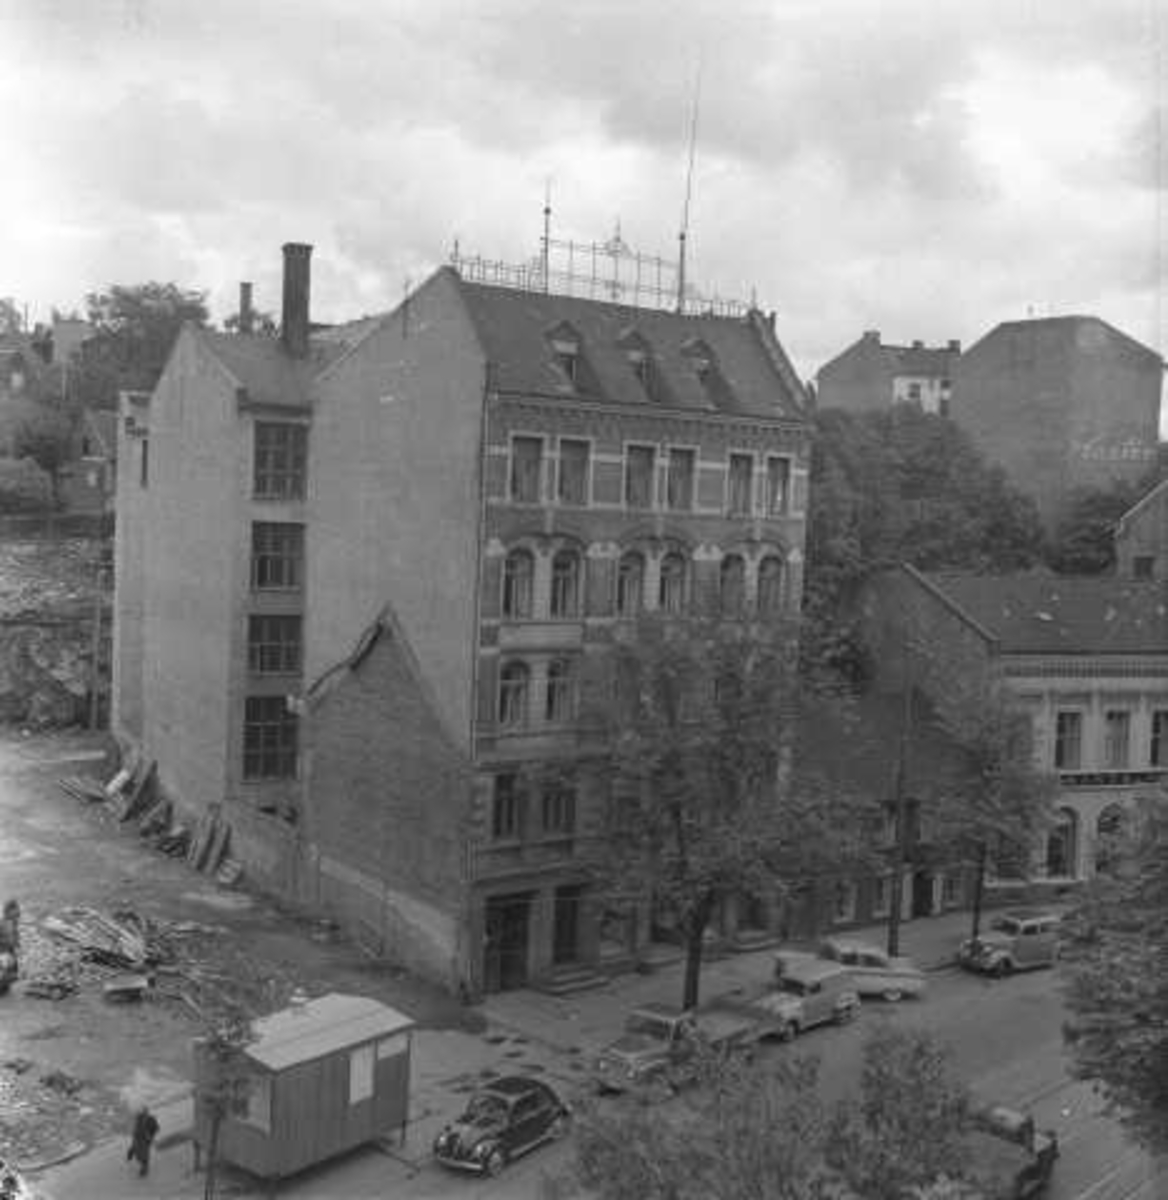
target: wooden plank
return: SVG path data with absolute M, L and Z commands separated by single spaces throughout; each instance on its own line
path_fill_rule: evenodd
M 217 871 L 225 855 L 231 832 L 231 826 L 226 820 L 218 819 L 209 846 L 205 860 L 200 869 L 209 874 Z

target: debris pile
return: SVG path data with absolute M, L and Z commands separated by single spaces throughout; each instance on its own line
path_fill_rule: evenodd
M 243 865 L 229 854 L 232 827 L 222 816 L 217 806 L 202 816 L 194 829 L 179 818 L 171 801 L 165 797 L 157 783 L 156 762 L 139 757 L 122 768 L 104 785 L 94 779 L 74 776 L 60 778 L 57 783 L 67 794 L 84 803 L 106 803 L 121 823 L 135 822 L 140 836 L 166 855 L 184 858 L 187 863 L 204 874 L 213 875 L 225 886 L 235 885 L 243 873 Z

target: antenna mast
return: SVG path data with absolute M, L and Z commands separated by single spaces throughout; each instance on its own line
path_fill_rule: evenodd
M 679 243 L 679 262 L 677 276 L 677 313 L 684 315 L 686 287 L 686 262 L 689 219 L 701 92 L 702 63 L 699 57 L 695 84 L 694 97 L 690 129 L 687 174 Z
M 545 203 L 543 211 L 543 219 L 544 223 L 541 250 L 541 264 L 543 280 L 543 291 L 547 294 L 550 289 L 550 226 L 552 210 L 551 205 L 551 179 L 549 175 L 545 181 Z

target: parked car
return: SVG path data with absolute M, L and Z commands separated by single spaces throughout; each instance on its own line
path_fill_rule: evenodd
M 1000 976 L 1019 970 L 1053 965 L 1057 957 L 1059 914 L 1050 912 L 1006 912 L 991 920 L 989 931 L 962 943 L 958 956 L 960 964 L 969 969 Z
M 592 1069 L 592 1082 L 598 1092 L 613 1093 L 648 1084 L 664 1084 L 676 1087 L 693 1079 L 700 1048 L 723 1052 L 748 1051 L 759 1039 L 780 1032 L 781 1020 L 773 1011 L 755 1011 L 717 999 L 695 1010 L 684 1010 L 652 1002 L 638 1007 L 627 1014 L 621 1035 L 601 1050 Z
M 567 1132 L 570 1115 L 569 1109 L 544 1081 L 522 1076 L 505 1076 L 494 1080 L 477 1091 L 460 1117 L 443 1128 L 435 1138 L 433 1152 L 439 1162 L 450 1167 L 496 1177 L 510 1161 L 545 1142 L 556 1140 Z
M 785 953 L 776 956 L 776 984 L 780 993 L 798 1002 L 798 1007 L 787 1021 L 782 1032 L 787 1040 L 811 1028 L 828 1022 L 845 1023 L 858 1015 L 860 1001 L 851 973 L 847 968 L 814 955 Z
M 882 949 L 868 943 L 839 938 L 831 938 L 823 941 L 818 949 L 820 957 L 846 967 L 852 976 L 856 990 L 860 996 L 876 996 L 892 1002 L 898 1001 L 907 996 L 921 996 L 925 989 L 925 975 L 908 956 L 891 956 Z
M 1054 1130 L 1038 1130 L 1031 1115 L 1002 1106 L 974 1111 L 972 1124 L 965 1138 L 970 1154 L 970 1173 L 987 1197 L 1006 1197 L 1010 1200 L 1027 1200 L 1040 1194 L 1050 1181 L 1059 1152 L 1058 1138 Z

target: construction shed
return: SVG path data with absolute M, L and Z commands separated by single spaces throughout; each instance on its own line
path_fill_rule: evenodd
M 408 1121 L 412 1019 L 374 999 L 334 993 L 295 1004 L 253 1023 L 254 1040 L 241 1050 L 241 1061 L 229 1076 L 240 1081 L 233 1111 L 223 1119 L 218 1136 L 218 1159 L 273 1182 L 356 1147 L 403 1129 Z M 198 1152 L 210 1149 L 211 1119 L 208 1105 L 202 1102 L 215 1081 L 217 1068 L 202 1038 L 194 1043 L 195 1092 L 195 1141 Z

